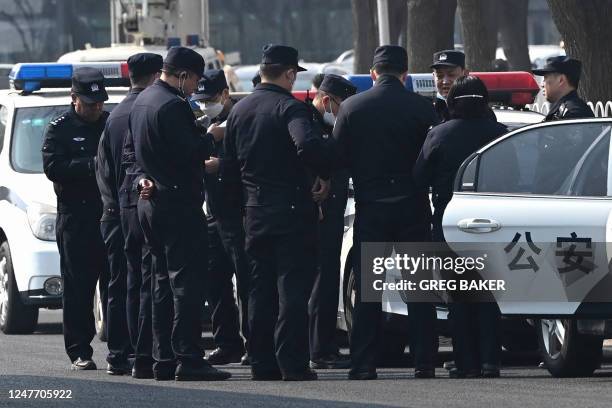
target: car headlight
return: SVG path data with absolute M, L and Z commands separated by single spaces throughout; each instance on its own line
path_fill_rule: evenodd
M 52 241 L 56 240 L 56 220 L 57 216 L 56 209 L 53 207 L 45 204 L 37 203 L 33 203 L 27 207 L 27 215 L 30 227 L 34 236 L 41 240 Z

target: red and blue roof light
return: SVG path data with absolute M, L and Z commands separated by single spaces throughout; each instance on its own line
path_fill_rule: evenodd
M 529 72 L 515 71 L 513 72 L 473 72 L 469 74 L 479 77 L 485 84 L 489 92 L 491 102 L 504 104 L 504 105 L 521 107 L 527 104 L 533 103 L 536 96 L 539 92 L 540 88 L 533 75 Z M 424 74 L 412 74 L 408 75 L 405 83 L 406 89 L 424 96 L 433 97 L 437 94 L 433 74 L 429 73 Z M 363 75 L 351 75 L 347 77 L 357 88 L 357 92 L 362 92 L 369 89 L 374 85 L 370 75 L 365 74 Z

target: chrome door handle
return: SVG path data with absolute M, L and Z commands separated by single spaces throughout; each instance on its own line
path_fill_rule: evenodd
M 459 229 L 465 232 L 472 233 L 487 233 L 496 231 L 501 228 L 501 224 L 495 220 L 475 218 L 469 219 L 463 219 L 458 222 L 457 225 Z

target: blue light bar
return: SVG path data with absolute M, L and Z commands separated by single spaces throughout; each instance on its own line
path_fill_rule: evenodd
M 405 86 L 407 90 L 426 96 L 434 96 L 436 93 L 436 89 L 433 77 L 433 75 L 429 73 L 422 74 L 412 74 L 407 76 Z M 357 88 L 358 93 L 369 89 L 374 85 L 370 75 L 364 74 L 358 75 L 350 75 L 347 77 Z
M 72 65 L 51 63 L 46 64 L 44 63 L 21 63 L 15 65 L 12 69 L 8 79 L 15 80 L 30 80 L 59 79 L 70 79 L 72 75 Z
M 77 63 L 73 64 L 51 63 L 22 63 L 14 65 L 9 75 L 10 84 L 12 88 L 26 93 L 30 93 L 45 88 L 69 88 L 71 85 L 71 80 L 74 70 L 80 67 L 90 67 L 98 69 L 104 74 L 106 86 L 129 86 L 129 81 L 127 63 L 123 62 L 93 62 L 91 63 Z

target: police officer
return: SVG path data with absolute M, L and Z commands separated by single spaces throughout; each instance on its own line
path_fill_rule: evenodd
M 92 359 L 93 348 L 89 345 L 95 334 L 93 303 L 96 282 L 100 279 L 103 288 L 104 276 L 108 276 L 108 266 L 99 224 L 102 213 L 102 203 L 95 177 L 95 158 L 100 137 L 103 131 L 108 114 L 103 109 L 104 103 L 108 98 L 102 73 L 96 69 L 83 67 L 75 70 L 72 79 L 72 104 L 69 110 L 50 123 L 45 134 L 42 150 L 45 175 L 54 183 L 58 213 L 56 231 L 64 289 L 63 294 L 63 330 L 66 351 L 72 363 L 72 370 L 95 370 L 96 366 Z
M 351 360 L 341 355 L 335 338 L 337 318 L 340 269 L 340 255 L 344 230 L 344 215 L 348 197 L 348 188 L 349 174 L 347 169 L 339 169 L 332 173 L 330 191 L 328 197 L 321 205 L 321 219 L 319 223 L 319 263 L 314 285 L 309 304 L 310 330 L 310 367 L 323 369 L 330 368 L 348 368 Z M 327 73 L 318 85 L 318 90 L 311 105 L 313 122 L 325 139 L 331 137 L 338 109 L 343 101 L 356 93 L 356 87 L 343 77 Z
M 128 355 L 134 353 L 139 339 L 139 316 L 140 294 L 142 278 L 140 267 L 142 252 L 138 251 L 136 260 L 131 256 L 129 270 L 126 260 L 124 233 L 120 213 L 120 191 L 125 178 L 125 169 L 122 165 L 123 146 L 128 130 L 128 120 L 132 105 L 139 93 L 156 79 L 162 67 L 162 56 L 151 53 L 140 53 L 130 57 L 127 62 L 130 76 L 131 88 L 124 100 L 114 108 L 106 123 L 106 127 L 99 144 L 96 166 L 96 175 L 103 202 L 103 213 L 101 221 L 101 231 L 107 248 L 111 277 L 108 291 L 107 336 L 109 350 L 107 372 L 116 376 L 130 373 L 131 368 L 128 362 Z M 148 338 L 148 347 L 146 353 L 148 360 L 148 368 L 151 372 L 151 329 L 150 312 L 143 319 L 149 322 L 147 329 L 142 331 L 142 340 Z M 137 355 L 136 360 L 140 367 L 142 358 Z M 130 236 L 130 247 L 132 234 L 127 229 L 125 236 Z M 123 214 L 125 218 L 129 217 L 129 211 Z M 150 298 L 150 284 L 148 290 Z
M 414 177 L 420 185 L 432 188 L 432 203 L 434 207 L 433 226 L 433 241 L 445 242 L 442 228 L 442 220 L 445 209 L 452 196 L 453 186 L 456 173 L 463 161 L 472 153 L 506 132 L 505 126 L 490 118 L 488 104 L 488 92 L 483 82 L 475 76 L 464 76 L 456 80 L 447 95 L 450 116 L 449 120 L 431 129 L 428 134 L 414 168 Z M 453 351 L 456 367 L 450 370 L 450 376 L 454 378 L 477 377 L 499 377 L 499 370 L 501 346 L 499 340 L 499 311 L 495 303 L 471 303 L 469 299 L 453 299 L 450 308 L 452 317 L 450 321 L 453 335 Z
M 548 113 L 544 121 L 550 121 L 562 119 L 581 118 L 587 118 L 594 117 L 593 112 L 583 100 L 578 96 L 577 91 L 581 73 L 581 62 L 566 56 L 549 57 L 545 66 L 541 69 L 532 70 L 534 74 L 540 76 L 544 76 L 543 86 L 546 99 L 552 104 Z
M 249 307 L 249 351 L 253 380 L 313 380 L 318 377 L 308 366 L 308 302 L 316 267 L 316 234 L 318 211 L 313 195 L 310 174 L 329 180 L 331 157 L 319 133 L 313 128 L 310 113 L 306 105 L 293 97 L 290 92 L 300 71 L 305 71 L 298 64 L 298 52 L 293 48 L 280 45 L 268 45 L 263 48 L 263 57 L 260 66 L 262 81 L 251 94 L 235 105 L 228 118 L 224 142 L 225 156 L 223 163 L 226 178 L 241 178 L 246 194 L 246 251 L 251 263 Z M 329 181 L 322 181 L 315 194 L 322 195 L 329 189 Z
M 216 142 L 211 158 L 206 164 L 205 184 L 209 245 L 209 255 L 207 295 L 208 303 L 212 310 L 212 324 L 213 338 L 217 348 L 211 352 L 207 358 L 209 363 L 217 365 L 241 362 L 248 364 L 248 356 L 244 355 L 246 348 L 243 340 L 240 335 L 241 330 L 244 339 L 248 339 L 248 264 L 244 247 L 244 232 L 240 184 L 228 186 L 219 170 L 219 161 L 223 160 L 223 147 L 221 142 Z M 219 133 L 218 140 L 223 137 L 225 121 L 232 108 L 237 101 L 229 96 L 229 89 L 224 72 L 220 70 L 207 70 L 198 85 L 198 89 L 192 97 L 202 112 L 214 123 L 209 127 L 210 132 Z M 237 309 L 232 278 L 235 274 L 240 314 Z
M 136 160 L 146 177 L 138 183 L 145 192 L 138 203 L 139 217 L 146 241 L 151 248 L 153 267 L 153 337 L 154 375 L 157 380 L 222 380 L 230 377 L 229 373 L 218 371 L 204 360 L 200 345 L 204 280 L 202 274 L 207 262 L 207 246 L 206 221 L 202 210 L 204 161 L 210 157 L 212 140 L 207 136 L 201 135 L 195 124 L 195 117 L 186 98 L 195 90 L 204 70 L 204 59 L 192 49 L 174 46 L 168 52 L 163 65 L 161 77 L 137 96 L 129 118 L 129 127 L 133 137 Z
M 437 93 L 434 103 L 434 107 L 438 116 L 440 121 L 450 120 L 450 116 L 446 100 L 449 91 L 455 80 L 460 77 L 470 73 L 465 67 L 465 53 L 455 50 L 444 50 L 434 53 L 432 66 L 434 79 L 436 85 Z
M 348 99 L 341 106 L 333 132 L 347 160 L 355 188 L 356 212 L 353 245 L 354 270 L 357 282 L 357 296 L 350 339 L 351 358 L 352 364 L 348 379 L 365 380 L 377 378 L 376 364 L 380 341 L 381 303 L 365 302 L 362 296 L 360 284 L 361 276 L 360 262 L 361 242 L 424 242 L 430 240 L 430 225 L 431 213 L 426 190 L 415 185 L 412 178 L 412 169 L 426 136 L 428 129 L 438 121 L 434 109 L 427 99 L 406 90 L 404 84 L 407 74 L 407 52 L 403 47 L 387 45 L 376 48 L 371 74 L 376 84 L 370 89 Z M 409 308 L 410 325 L 419 329 L 412 331 L 411 347 L 415 360 L 415 376 L 419 378 L 434 378 L 434 357 L 436 340 L 434 327 L 436 318 L 433 305 L 426 303 L 410 303 Z

